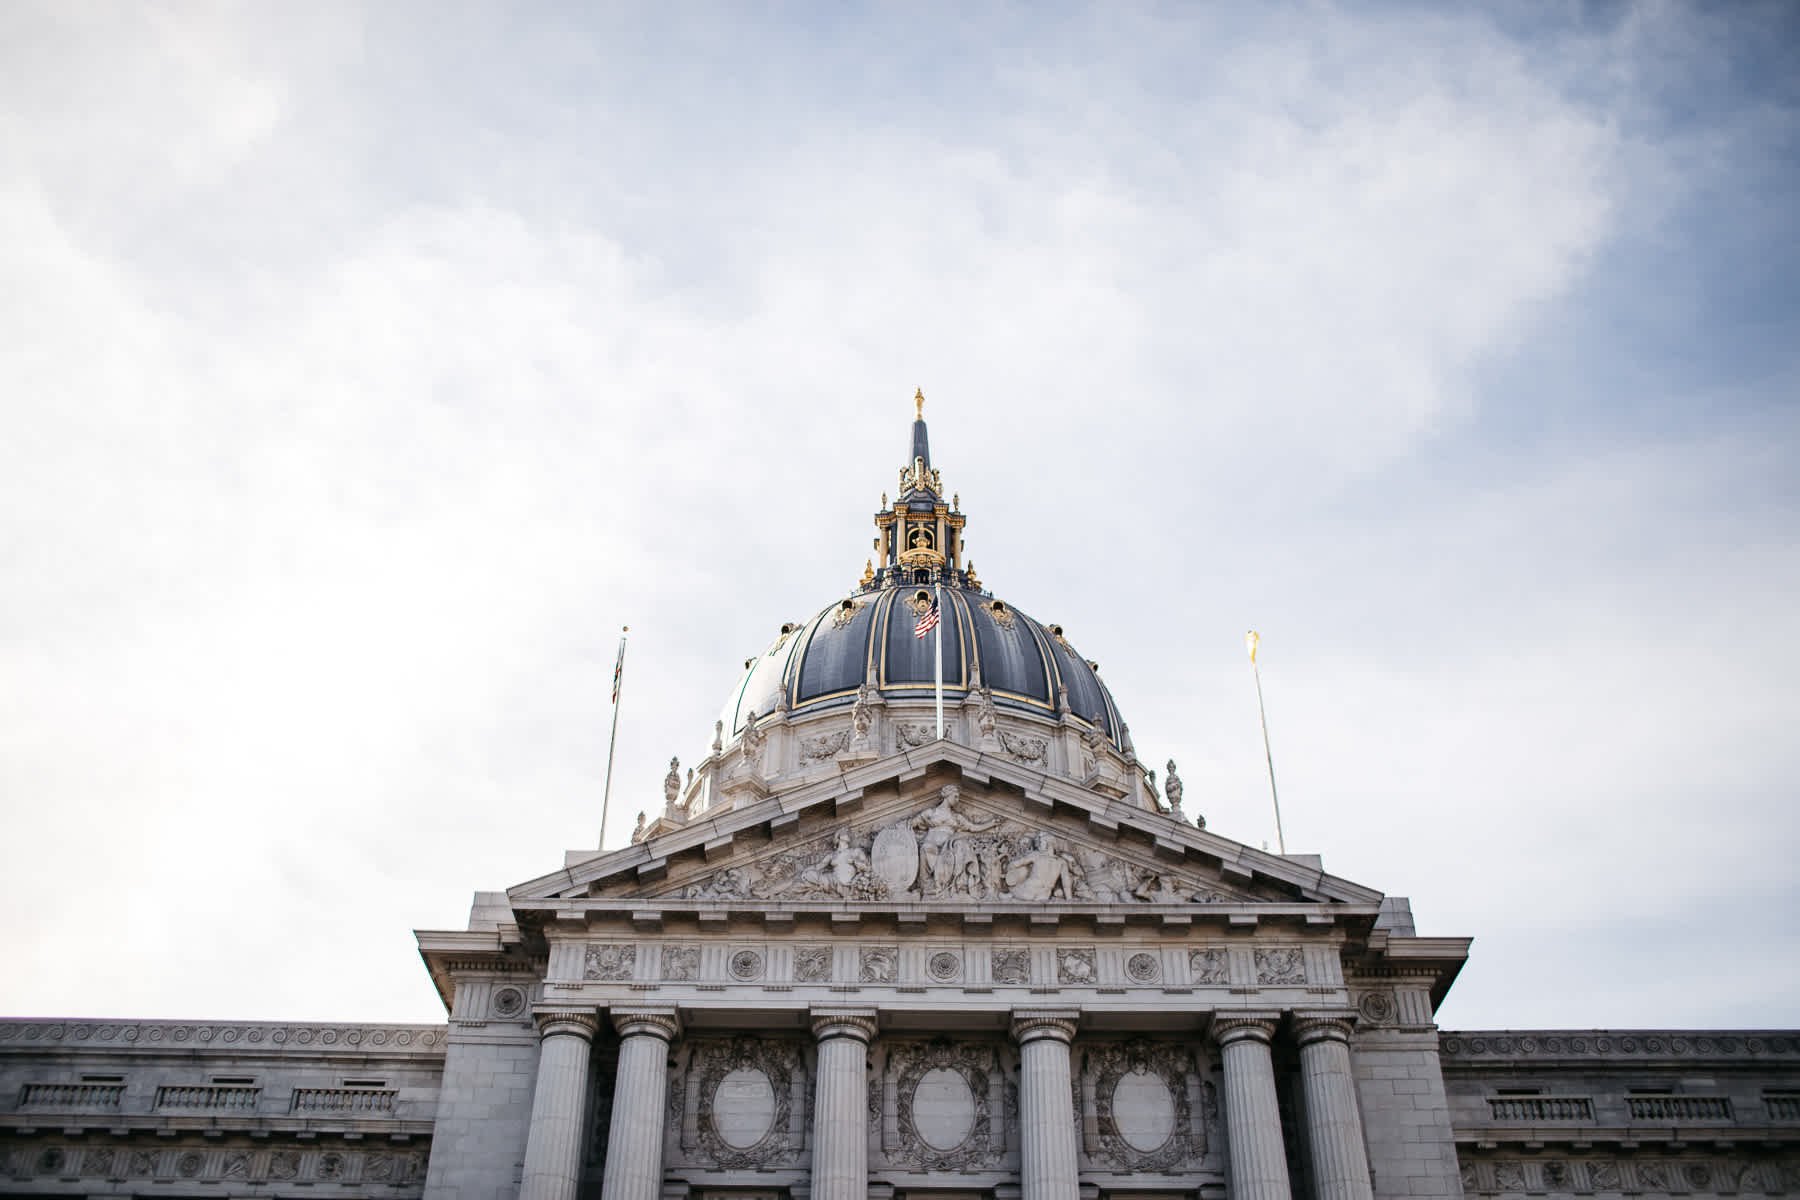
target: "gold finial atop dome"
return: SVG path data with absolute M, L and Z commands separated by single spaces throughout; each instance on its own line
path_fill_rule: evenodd
M 921 388 L 916 389 L 914 398 L 915 404 L 915 420 L 922 420 L 922 411 L 924 400 Z

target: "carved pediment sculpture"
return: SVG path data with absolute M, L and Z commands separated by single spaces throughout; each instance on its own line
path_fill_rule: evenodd
M 1040 902 L 1182 904 L 1254 899 L 1222 891 L 1221 887 L 1050 829 L 966 806 L 957 784 L 942 786 L 933 803 L 896 815 L 891 812 L 861 826 L 846 824 L 774 850 L 758 858 L 684 880 L 675 880 L 660 893 L 690 900 L 747 901 L 839 900 L 860 901 Z

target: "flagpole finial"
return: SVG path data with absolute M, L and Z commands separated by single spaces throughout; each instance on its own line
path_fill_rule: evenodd
M 922 420 L 922 412 L 924 401 L 922 387 L 916 389 L 914 398 L 915 406 L 915 420 Z

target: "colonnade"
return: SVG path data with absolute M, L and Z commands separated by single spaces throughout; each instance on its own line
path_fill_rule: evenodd
M 1078 1163 L 1070 1052 L 1080 1016 L 1076 1009 L 1016 1009 L 1010 1027 L 1020 1053 L 1020 1179 L 1022 1200 L 1078 1200 Z M 614 1008 L 610 1015 L 621 1040 L 601 1200 L 660 1200 L 668 1049 L 681 1030 L 676 1011 L 668 1008 Z M 1277 1099 L 1272 1047 L 1281 1013 L 1245 1013 L 1218 1016 L 1211 1030 L 1221 1049 L 1231 1200 L 1292 1200 Z M 811 1010 L 811 1029 L 818 1042 L 811 1183 L 813 1200 L 862 1200 L 868 1194 L 865 1059 L 877 1027 L 874 1008 L 836 1007 Z M 1297 1013 L 1290 1024 L 1299 1055 L 1311 1163 L 1318 1200 L 1373 1200 L 1349 1054 L 1351 1019 L 1342 1013 Z M 539 1011 L 540 1059 L 520 1200 L 575 1200 L 578 1188 L 589 1056 L 598 1023 L 592 1010 Z

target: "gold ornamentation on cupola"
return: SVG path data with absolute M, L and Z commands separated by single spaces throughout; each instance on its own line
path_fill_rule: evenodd
M 898 560 L 902 565 L 927 564 L 942 564 L 945 560 L 943 554 L 936 550 L 932 542 L 932 535 L 923 523 L 908 522 L 910 547 L 900 554 Z
M 901 584 L 938 584 L 963 587 L 978 586 L 962 566 L 964 516 L 960 511 L 960 496 L 945 503 L 941 473 L 931 466 L 928 437 L 923 416 L 923 388 L 915 390 L 910 464 L 900 470 L 898 495 L 890 505 L 887 493 L 882 494 L 880 510 L 875 514 L 877 555 L 865 570 L 860 587 L 869 590 Z

